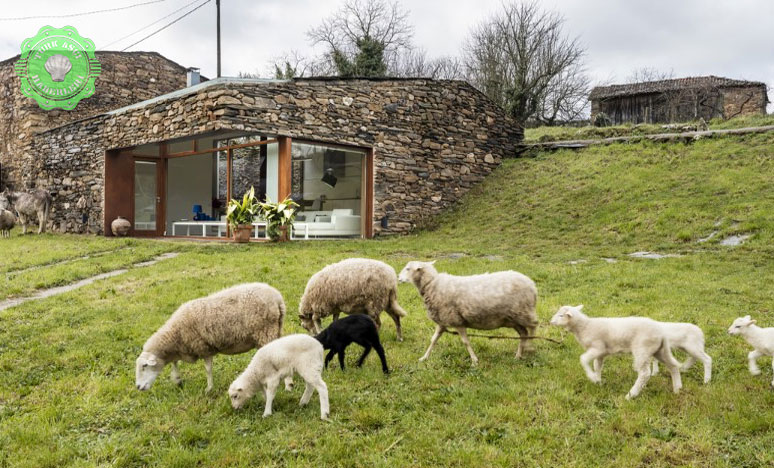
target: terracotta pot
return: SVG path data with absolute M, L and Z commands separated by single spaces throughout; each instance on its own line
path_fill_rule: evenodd
M 240 225 L 235 228 L 233 232 L 233 238 L 235 242 L 240 243 L 248 243 L 252 235 L 253 229 L 253 225 Z
M 277 240 L 279 242 L 286 242 L 290 240 L 289 231 L 289 226 L 285 225 L 287 226 L 279 226 L 278 228 L 279 236 Z
M 114 236 L 121 237 L 127 236 L 131 228 L 131 223 L 125 217 L 118 216 L 111 224 L 111 230 Z

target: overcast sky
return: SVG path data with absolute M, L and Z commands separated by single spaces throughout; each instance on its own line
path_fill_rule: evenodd
M 774 88 L 774 0 L 542 0 L 540 4 L 565 16 L 567 34 L 578 36 L 587 49 L 586 63 L 591 77 L 598 82 L 621 82 L 636 68 L 649 67 L 673 72 L 676 77 L 711 74 L 733 78 L 763 81 Z M 292 49 L 311 55 L 305 32 L 338 8 L 342 0 L 221 0 L 222 18 L 223 75 L 233 75 L 241 71 L 268 73 L 270 60 Z M 23 20 L 0 20 L 0 60 L 16 55 L 23 40 L 34 35 L 41 26 L 49 24 L 56 27 L 72 25 L 84 36 L 93 39 L 99 49 L 154 22 L 188 4 L 193 0 L 165 0 L 121 11 L 66 18 L 42 18 Z M 503 0 L 403 0 L 402 5 L 409 10 L 416 45 L 426 50 L 429 56 L 457 55 L 471 27 L 500 9 Z M 216 68 L 215 0 L 156 35 L 129 50 L 149 50 L 156 51 L 185 66 L 199 66 L 205 76 L 214 77 Z M 38 0 L 26 2 L 3 0 L 0 18 L 45 15 L 64 15 L 144 3 L 153 0 Z M 198 0 L 193 5 L 142 31 L 111 46 L 108 50 L 120 50 L 178 17 L 205 0 Z

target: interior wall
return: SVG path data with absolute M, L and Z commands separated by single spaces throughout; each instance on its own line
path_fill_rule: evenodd
M 330 211 L 334 209 L 352 209 L 354 214 L 359 215 L 361 210 L 362 166 L 362 158 L 358 153 L 356 156 L 348 152 L 346 156 L 346 162 L 343 176 L 338 176 L 335 187 L 331 188 L 321 180 L 324 170 L 324 158 L 321 154 L 303 162 L 304 168 L 303 196 L 304 200 L 316 200 L 323 194 L 327 198 L 321 208 L 313 209 L 307 206 L 306 210 L 315 211 Z
M 166 229 L 167 235 L 172 235 L 172 222 L 184 220 L 192 221 L 194 215 L 192 211 L 193 205 L 197 204 L 202 205 L 203 212 L 209 215 L 214 215 L 212 207 L 212 196 L 215 180 L 213 176 L 213 153 L 193 156 L 168 159 L 167 192 L 167 212 Z
M 279 201 L 278 198 L 278 183 L 279 161 L 278 152 L 279 146 L 275 143 L 267 145 L 267 161 L 266 170 L 267 174 L 266 187 L 266 193 L 268 198 L 275 202 Z

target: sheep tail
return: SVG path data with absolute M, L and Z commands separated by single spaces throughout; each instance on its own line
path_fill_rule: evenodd
M 397 293 L 396 289 L 391 289 L 389 297 L 389 306 L 394 315 L 400 317 L 406 317 L 407 313 L 399 304 L 397 300 Z

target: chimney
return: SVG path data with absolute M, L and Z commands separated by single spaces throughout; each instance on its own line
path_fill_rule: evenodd
M 192 67 L 187 69 L 187 87 L 191 87 L 200 83 L 200 69 L 198 68 Z

